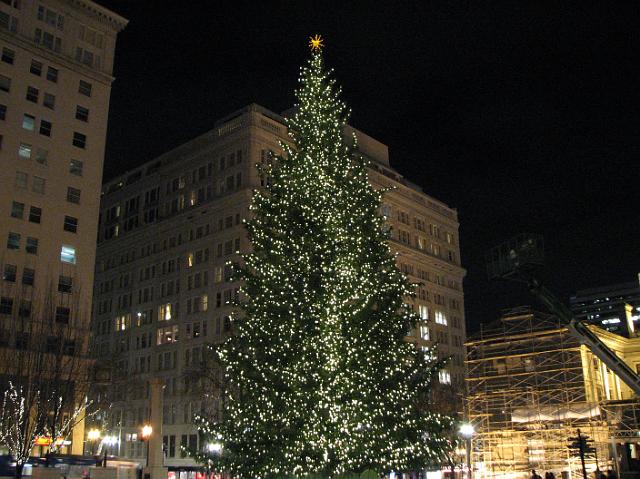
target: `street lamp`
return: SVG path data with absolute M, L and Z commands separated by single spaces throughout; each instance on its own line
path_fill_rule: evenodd
M 87 434 L 87 440 L 92 443 L 91 449 L 91 453 L 94 454 L 94 451 L 95 445 L 100 438 L 101 434 L 100 430 L 94 428 L 90 430 L 89 430 Z
M 146 460 L 146 465 L 148 468 L 149 460 L 149 440 L 151 435 L 153 431 L 152 427 L 149 425 L 144 425 L 142 428 L 141 434 L 142 440 L 146 442 L 147 443 Z
M 119 443 L 119 436 L 109 435 L 103 438 L 104 451 L 103 466 L 103 467 L 107 467 L 107 452 L 108 447 L 111 447 Z
M 471 444 L 472 438 L 475 432 L 473 425 L 469 423 L 464 423 L 460 425 L 459 431 L 460 435 L 466 440 L 466 456 L 467 464 L 468 478 L 471 479 L 472 474 L 471 457 Z
M 213 443 L 208 443 L 207 446 L 207 450 L 212 453 L 220 453 L 222 449 L 222 444 L 215 442 Z

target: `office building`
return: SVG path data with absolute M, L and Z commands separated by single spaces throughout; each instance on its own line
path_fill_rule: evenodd
M 236 260 L 236 251 L 246 251 L 249 245 L 241 220 L 247 216 L 253 189 L 263 186 L 255 165 L 270 160 L 272 152 L 280 152 L 280 141 L 289 141 L 283 117 L 257 105 L 251 105 L 220 120 L 212 130 L 105 184 L 102 198 L 94 302 L 95 349 L 101 363 L 114 365 L 114 383 L 109 388 L 116 398 L 109 415 L 110 433 L 120 436 L 119 455 L 144 460 L 145 445 L 138 440 L 141 426 L 148 418 L 149 377 L 165 379 L 163 435 L 166 448 L 166 463 L 170 468 L 191 467 L 194 461 L 181 453 L 181 446 L 201 447 L 192 422 L 193 414 L 202 411 L 215 416 L 220 414 L 220 398 L 216 392 L 197 386 L 202 374 L 199 369 L 205 345 L 220 342 L 230 332 L 228 301 L 237 295 L 238 283 L 229 282 L 227 262 Z M 462 283 L 466 271 L 461 267 L 457 212 L 410 183 L 390 166 L 387 146 L 358 131 L 359 151 L 371 159 L 370 180 L 375 187 L 396 187 L 385 196 L 384 212 L 392 229 L 391 247 L 398 255 L 398 266 L 415 282 L 420 282 L 415 299 L 411 300 L 424 322 L 407 338 L 419 346 L 439 342 L 439 354 L 453 358 L 438 380 L 461 385 L 464 377 L 464 354 L 465 326 Z
M 628 337 L 637 335 L 638 321 L 640 317 L 640 274 L 638 281 L 604 286 L 577 291 L 570 299 L 570 306 L 576 318 L 615 333 Z
M 65 354 L 86 355 L 91 305 L 103 164 L 116 36 L 127 24 L 125 19 L 89 0 L 3 0 L 0 4 L 0 202 L 0 237 L 2 242 L 0 300 L 0 347 L 7 357 L 16 357 L 11 351 L 33 348 L 37 335 L 26 333 L 24 323 L 36 324 L 38 318 L 53 314 L 57 324 L 74 324 L 78 333 L 65 347 Z M 82 427 L 74 431 L 73 452 L 82 452 Z

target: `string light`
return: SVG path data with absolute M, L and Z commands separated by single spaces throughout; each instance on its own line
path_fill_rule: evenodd
M 233 316 L 234 334 L 217 350 L 227 381 L 223 421 L 218 423 L 201 416 L 196 421 L 205 443 L 221 444 L 219 451 L 198 453 L 195 458 L 214 470 L 242 478 L 318 474 L 333 477 L 342 473 L 372 470 L 382 474 L 392 471 L 417 471 L 442 462 L 443 452 L 451 445 L 442 432 L 451 427 L 451 419 L 428 411 L 430 384 L 440 365 L 432 350 L 422 351 L 403 339 L 419 320 L 402 298 L 414 294 L 404 275 L 398 270 L 387 242 L 384 217 L 379 213 L 384 192 L 372 189 L 367 176 L 368 161 L 342 137 L 350 113 L 331 74 L 325 70 L 319 46 L 301 70 L 295 115 L 287 121 L 291 144 L 281 144 L 283 154 L 258 167 L 262 176 L 269 179 L 264 189 L 253 193 L 252 217 L 246 224 L 253 252 L 243 255 L 244 264 L 237 277 L 244 282 L 238 314 Z

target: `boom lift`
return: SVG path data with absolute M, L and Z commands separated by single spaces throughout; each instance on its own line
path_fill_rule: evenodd
M 548 289 L 539 280 L 536 272 L 544 263 L 544 250 L 543 241 L 541 235 L 521 234 L 502 244 L 490 250 L 485 257 L 488 275 L 490 280 L 501 279 L 521 282 L 525 282 L 532 293 L 554 314 L 565 323 L 569 331 L 580 343 L 584 345 L 612 371 L 634 392 L 636 396 L 640 397 L 640 377 L 595 334 L 583 323 L 575 318 L 569 308 L 563 303 Z

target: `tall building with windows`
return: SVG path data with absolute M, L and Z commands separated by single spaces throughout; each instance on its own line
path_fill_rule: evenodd
M 127 20 L 89 0 L 1 0 L 0 6 L 0 227 L 2 281 L 0 287 L 0 349 L 29 349 L 35 339 L 16 326 L 17 318 L 22 321 L 55 313 L 55 322 L 63 324 L 90 317 L 101 185 L 116 35 L 127 25 Z M 74 440 L 74 451 L 81 451 L 82 444 Z M 76 352 L 87 349 L 78 344 L 74 347 Z
M 109 434 L 120 436 L 119 455 L 144 460 L 146 446 L 138 441 L 141 427 L 149 417 L 149 377 L 164 378 L 163 438 L 166 448 L 166 465 L 176 468 L 193 466 L 193 461 L 181 452 L 181 446 L 202 447 L 192 424 L 193 414 L 202 411 L 219 416 L 223 399 L 211 384 L 212 371 L 202 371 L 205 346 L 221 342 L 231 331 L 228 302 L 238 294 L 238 284 L 230 281 L 228 263 L 249 247 L 242 221 L 247 215 L 253 189 L 264 186 L 255 164 L 271 161 L 272 152 L 280 152 L 280 142 L 290 141 L 282 117 L 257 105 L 251 105 L 220 120 L 212 130 L 103 185 L 94 295 L 95 348 L 101 364 L 113 364 L 113 384 L 108 387 L 115 400 L 108 417 Z M 390 166 L 387 146 L 358 131 L 359 152 L 371 159 L 370 180 L 375 187 L 392 187 L 382 208 L 391 229 L 391 245 L 397 256 L 397 264 L 417 286 L 416 297 L 409 300 L 424 321 L 406 337 L 419 347 L 439 343 L 439 354 L 452 359 L 438 379 L 444 383 L 462 384 L 464 377 L 464 354 L 465 328 L 462 282 L 466 271 L 461 267 L 457 212 L 410 183 Z
M 611 332 L 628 337 L 634 337 L 638 335 L 638 331 L 640 315 L 640 274 L 637 281 L 597 287 L 577 291 L 570 299 L 571 310 L 578 319 L 596 325 Z

